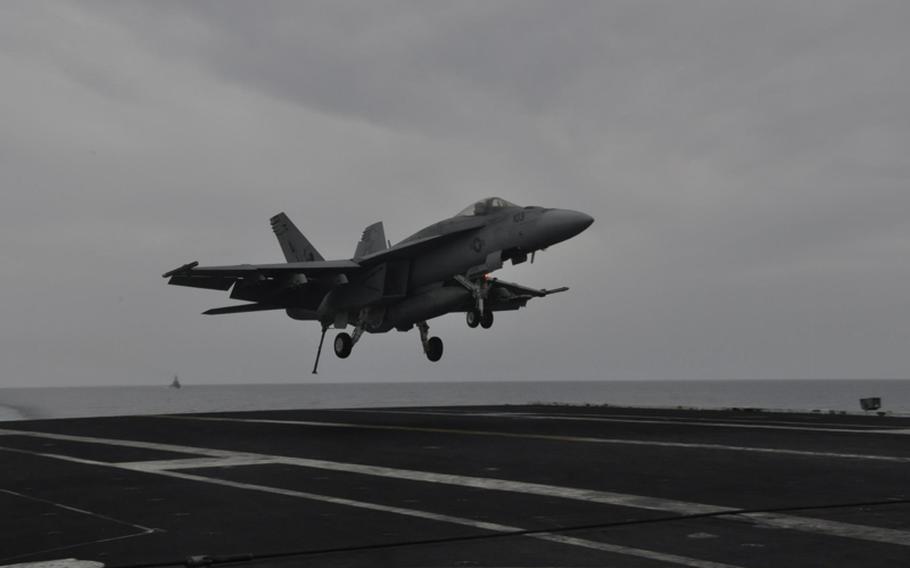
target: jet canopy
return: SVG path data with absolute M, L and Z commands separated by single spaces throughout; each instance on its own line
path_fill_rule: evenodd
M 517 205 L 498 197 L 491 197 L 476 202 L 459 212 L 456 216 L 475 216 L 486 215 L 504 208 L 517 207 Z

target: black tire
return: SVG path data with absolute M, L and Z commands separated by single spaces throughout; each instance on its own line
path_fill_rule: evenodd
M 342 332 L 335 337 L 334 344 L 334 350 L 336 355 L 340 358 L 347 358 L 351 353 L 353 345 L 353 341 L 350 335 L 346 332 Z
M 488 329 L 492 327 L 494 319 L 493 312 L 491 311 L 485 311 L 481 319 L 480 324 L 484 329 Z
M 468 327 L 472 328 L 476 328 L 481 322 L 482 318 L 480 312 L 475 309 L 467 312 L 466 315 L 466 320 Z
M 432 362 L 436 362 L 440 360 L 443 354 L 443 341 L 438 337 L 430 337 L 427 343 L 426 354 L 427 358 Z

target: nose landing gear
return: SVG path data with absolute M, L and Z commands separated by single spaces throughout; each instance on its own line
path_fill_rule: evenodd
M 443 341 L 438 337 L 429 337 L 429 327 L 426 321 L 416 323 L 420 333 L 420 337 L 424 352 L 430 362 L 436 362 L 440 360 L 443 354 Z
M 490 285 L 485 276 L 474 282 L 461 275 L 454 277 L 454 280 L 470 291 L 475 302 L 475 307 L 466 313 L 466 319 L 467 325 L 471 328 L 475 328 L 479 325 L 485 329 L 492 327 L 493 321 L 493 312 L 485 307 L 486 300 L 490 291 Z

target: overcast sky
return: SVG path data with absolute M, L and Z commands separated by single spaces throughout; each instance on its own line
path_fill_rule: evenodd
M 319 325 L 292 321 L 281 312 L 203 317 L 202 310 L 232 303 L 224 293 L 167 286 L 160 273 L 191 260 L 212 264 L 277 262 L 283 260 L 267 219 L 284 210 L 327 258 L 350 258 L 363 227 L 381 219 L 394 242 L 484 196 L 497 195 L 521 204 L 578 209 L 597 218 L 588 231 L 498 276 L 536 287 L 571 286 L 571 291 L 498 316 L 492 330 L 469 330 L 459 314 L 430 322 L 447 347 L 441 363 L 425 361 L 416 332 L 368 335 L 343 362 L 327 351 L 318 381 L 629 379 L 907 378 L 910 370 L 910 4 L 904 2 L 495 1 L 385 2 L 29 2 L 0 2 L 0 386 L 166 383 L 175 372 L 187 383 L 309 382 Z

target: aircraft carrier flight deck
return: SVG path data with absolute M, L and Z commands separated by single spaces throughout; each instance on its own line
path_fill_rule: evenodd
M 910 566 L 910 421 L 908 417 L 550 406 L 501 406 L 275 411 L 0 422 L 0 566 L 70 558 L 69 566 L 162 566 L 231 564 L 240 566 L 567 567 L 659 567 Z

